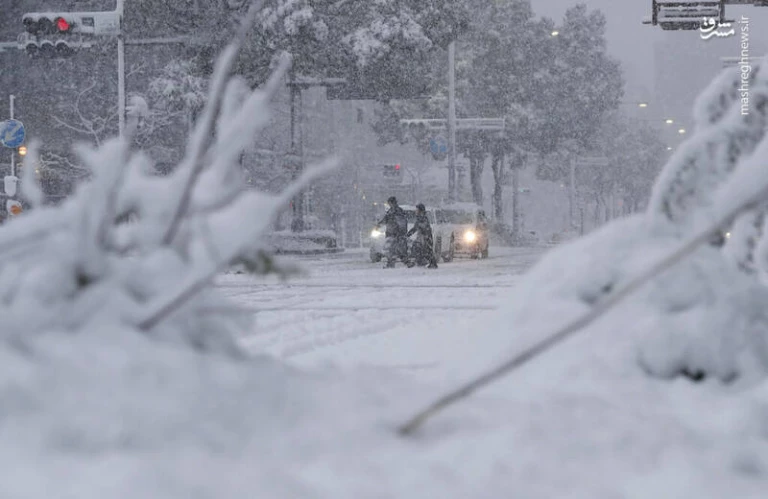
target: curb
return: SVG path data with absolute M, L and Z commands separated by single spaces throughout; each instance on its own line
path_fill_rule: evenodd
M 281 255 L 311 255 L 328 254 L 332 254 L 344 252 L 345 248 L 326 248 L 324 249 L 318 249 L 296 250 L 285 250 L 277 249 L 273 250 L 274 254 Z

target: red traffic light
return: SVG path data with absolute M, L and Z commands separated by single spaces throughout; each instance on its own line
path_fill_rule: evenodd
M 384 164 L 383 167 L 383 173 L 385 177 L 400 177 L 402 172 L 400 164 Z
M 56 27 L 60 33 L 65 33 L 70 31 L 72 27 L 72 26 L 67 20 L 62 17 L 58 17 L 57 19 L 56 17 L 55 23 Z
M 65 18 L 65 14 L 54 14 L 26 13 L 22 19 L 23 23 L 27 32 L 34 35 L 59 34 L 67 34 L 72 33 L 76 24 Z

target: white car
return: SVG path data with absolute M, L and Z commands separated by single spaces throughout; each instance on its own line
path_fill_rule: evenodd
M 489 236 L 487 224 L 484 218 L 482 208 L 472 203 L 457 203 L 435 209 L 436 223 L 433 224 L 433 234 L 436 254 L 441 255 L 444 262 L 450 262 L 457 256 L 468 256 L 472 258 L 487 258 L 489 253 Z
M 386 254 L 385 241 L 385 227 L 374 227 L 370 234 L 370 258 L 373 263 L 380 262 Z M 415 206 L 409 205 L 399 205 L 405 211 L 408 224 L 408 229 L 411 229 L 416 219 L 416 210 Z M 434 209 L 427 207 L 427 216 L 432 226 L 434 226 L 436 221 Z M 436 250 L 436 255 L 440 255 Z M 410 242 L 409 249 L 410 251 Z

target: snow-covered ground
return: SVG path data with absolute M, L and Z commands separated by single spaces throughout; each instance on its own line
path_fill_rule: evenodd
M 410 440 L 396 435 L 397 425 L 451 386 L 525 346 L 532 334 L 508 328 L 510 301 L 526 302 L 518 292 L 557 267 L 551 264 L 536 275 L 520 276 L 543 252 L 539 249 L 496 249 L 489 260 L 442 263 L 439 269 L 382 269 L 357 252 L 299 259 L 308 273 L 284 283 L 239 275 L 221 275 L 218 288 L 258 314 L 258 328 L 242 340 L 252 349 L 282 358 L 242 360 L 198 353 L 124 330 L 42 335 L 0 348 L 0 456 L 1 498 L 156 499 L 349 498 L 566 498 L 764 498 L 768 480 L 768 408 L 765 388 L 725 387 L 716 382 L 663 381 L 644 374 L 636 361 L 638 329 L 616 313 L 434 419 Z M 564 310 L 553 302 L 552 321 Z
M 268 353 L 298 366 L 309 367 L 331 364 L 344 367 L 361 365 L 387 367 L 400 370 L 426 369 L 450 372 L 463 343 L 474 338 L 473 324 L 481 317 L 500 307 L 522 273 L 542 255 L 544 248 L 494 248 L 488 260 L 458 259 L 449 263 L 442 263 L 437 270 L 416 267 L 409 269 L 400 264 L 394 269 L 383 269 L 381 264 L 370 263 L 367 253 L 353 250 L 341 254 L 296 258 L 306 273 L 285 283 L 244 275 L 229 274 L 219 279 L 220 289 L 234 301 L 256 311 L 257 331 L 243 340 L 251 351 Z
M 362 446 L 348 462 L 352 441 L 329 443 L 310 471 L 297 467 L 287 472 L 311 484 L 306 497 L 402 497 L 639 498 L 764 498 L 768 477 L 768 412 L 763 389 L 728 388 L 715 381 L 696 384 L 687 380 L 663 381 L 647 376 L 637 363 L 637 344 L 643 333 L 636 323 L 622 323 L 621 312 L 602 321 L 435 419 L 411 442 L 403 442 L 391 435 Z M 253 350 L 266 352 L 307 370 L 309 376 L 323 377 L 340 370 L 381 404 L 372 424 L 378 437 L 438 395 L 536 339 L 503 327 L 521 273 L 543 254 L 543 249 L 498 249 L 489 261 L 463 261 L 441 265 L 437 271 L 410 269 L 383 270 L 356 253 L 302 260 L 310 275 L 287 284 L 257 282 L 246 276 L 225 276 L 219 285 L 244 305 L 258 302 L 260 330 L 244 340 Z M 366 440 L 363 420 L 372 416 L 364 406 L 348 407 L 339 402 L 337 417 L 352 425 L 344 438 Z M 322 425 L 324 415 L 306 415 Z M 318 445 L 319 435 L 300 445 Z M 554 305 L 552 323 L 562 322 Z

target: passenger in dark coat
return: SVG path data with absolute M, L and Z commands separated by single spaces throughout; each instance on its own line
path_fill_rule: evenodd
M 385 225 L 385 232 L 387 255 L 387 268 L 391 268 L 395 267 L 395 260 L 400 259 L 409 266 L 412 266 L 408 260 L 407 233 L 407 217 L 405 212 L 398 204 L 396 198 L 393 196 L 388 199 L 389 209 L 383 218 L 377 225 Z
M 424 205 L 420 203 L 416 207 L 416 220 L 412 228 L 408 231 L 407 236 L 409 237 L 414 234 L 418 234 L 413 246 L 413 254 L 417 265 L 428 265 L 428 268 L 437 268 L 437 261 L 434 253 L 433 236 L 431 226 Z

